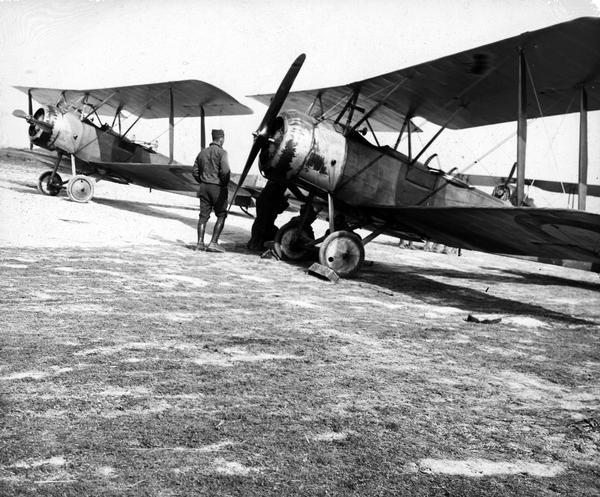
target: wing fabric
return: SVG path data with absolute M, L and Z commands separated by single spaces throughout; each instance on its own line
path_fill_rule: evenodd
M 47 151 L 43 149 L 28 150 L 24 150 L 13 148 L 9 148 L 10 154 L 23 159 L 34 160 L 45 164 L 51 168 L 55 167 L 58 155 L 53 152 Z M 87 174 L 91 174 L 94 172 L 94 168 L 87 163 L 75 157 L 77 171 Z M 70 173 L 72 169 L 70 157 L 64 153 L 58 168 L 58 171 Z
M 379 130 L 390 126 L 397 131 L 404 115 L 420 116 L 438 125 L 444 125 L 457 109 L 463 107 L 447 126 L 453 130 L 513 121 L 517 118 L 518 67 L 518 50 L 523 50 L 538 95 L 533 94 L 532 84 L 528 80 L 527 117 L 532 118 L 541 117 L 537 102 L 538 98 L 544 116 L 558 115 L 576 111 L 580 88 L 584 85 L 588 96 L 588 110 L 600 110 L 600 18 L 577 19 L 520 35 L 428 62 L 346 85 L 290 93 L 284 111 L 293 108 L 305 112 L 314 101 L 317 107 L 321 98 L 324 110 L 336 104 L 340 112 L 353 89 L 361 89 L 357 104 L 368 109 L 396 84 L 401 85 L 374 114 L 371 120 L 380 123 Z M 258 95 L 252 97 L 263 103 L 267 103 L 271 95 Z
M 88 174 L 100 180 L 105 180 L 123 184 L 130 184 L 181 194 L 195 196 L 198 190 L 198 185 L 191 172 L 193 166 L 178 164 L 163 164 L 112 162 L 86 162 L 76 158 L 76 167 L 78 174 Z M 10 154 L 20 158 L 33 159 L 41 162 L 51 167 L 56 163 L 57 155 L 47 151 L 10 149 Z M 241 187 L 236 196 L 236 205 L 248 206 L 251 202 L 251 192 Z M 71 163 L 68 156 L 63 156 L 59 170 L 69 173 L 71 172 Z M 231 180 L 228 186 L 230 196 L 232 196 L 237 184 Z
M 486 252 L 502 254 L 523 255 L 594 262 L 600 262 L 600 215 L 578 210 L 504 207 L 493 208 L 485 207 L 405 207 L 407 208 L 378 209 L 371 214 L 387 221 L 390 226 L 416 234 L 424 238 L 451 246 Z
M 288 110 L 293 109 L 305 112 L 312 108 L 311 115 L 320 115 L 324 113 L 327 118 L 335 119 L 341 112 L 354 90 L 361 83 L 355 83 L 348 85 L 310 90 L 290 92 L 281 110 Z M 385 104 L 375 111 L 369 119 L 374 131 L 393 132 L 398 132 L 405 118 L 405 114 Z M 350 125 L 355 124 L 363 117 L 363 113 L 379 103 L 377 96 L 383 96 L 385 88 L 392 89 L 386 86 L 377 85 L 376 93 L 372 95 L 361 91 L 357 99 L 356 108 L 360 110 L 354 112 Z M 268 106 L 273 94 L 253 95 L 252 98 Z M 422 131 L 417 126 L 413 125 L 411 131 L 416 132 Z M 341 119 L 342 123 L 346 124 L 346 115 Z
M 30 91 L 33 98 L 40 103 L 53 106 L 62 101 L 70 105 L 82 105 L 87 97 L 87 103 L 93 106 L 101 105 L 98 110 L 99 115 L 114 115 L 118 109 L 146 118 L 168 118 L 170 114 L 171 98 L 171 90 L 173 95 L 174 117 L 200 117 L 203 107 L 205 116 L 226 116 L 252 114 L 252 110 L 221 89 L 202 81 L 194 80 L 183 80 L 181 81 L 167 82 L 98 89 L 79 90 L 75 89 L 31 88 L 15 86 L 15 88 L 26 93 Z
M 121 183 L 125 182 L 140 186 L 186 195 L 195 196 L 198 191 L 198 184 L 192 174 L 192 166 L 179 164 L 158 164 L 111 162 L 89 163 L 95 167 L 100 178 Z M 252 194 L 241 187 L 235 197 L 234 205 L 250 206 Z M 236 182 L 230 181 L 228 187 L 230 200 L 237 186 Z
M 534 180 L 525 178 L 524 184 L 536 187 L 543 190 L 555 193 L 564 193 L 573 195 L 578 193 L 578 183 L 544 180 Z M 495 186 L 503 184 L 507 181 L 507 177 L 483 175 L 460 174 L 459 177 L 470 185 L 485 186 Z M 586 196 L 600 197 L 600 185 L 587 184 Z M 516 180 L 513 178 L 508 184 L 515 184 Z

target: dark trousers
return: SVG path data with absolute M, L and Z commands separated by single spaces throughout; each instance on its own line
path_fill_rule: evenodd
M 207 222 L 212 211 L 214 211 L 217 218 L 224 218 L 227 214 L 227 210 L 228 190 L 227 186 L 223 186 L 207 183 L 200 183 L 199 191 L 198 195 L 200 200 L 200 211 L 199 218 L 201 222 Z

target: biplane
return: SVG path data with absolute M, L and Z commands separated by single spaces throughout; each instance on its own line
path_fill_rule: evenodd
M 192 165 L 182 165 L 173 159 L 175 118 L 200 117 L 200 148 L 206 147 L 205 118 L 213 116 L 230 116 L 251 114 L 252 110 L 219 88 L 198 80 L 177 81 L 100 89 L 78 90 L 14 87 L 28 94 L 29 113 L 19 110 L 13 111 L 14 116 L 27 120 L 30 143 L 57 154 L 39 151 L 30 151 L 36 158 L 51 165 L 53 170 L 42 173 L 38 180 L 38 188 L 42 193 L 55 196 L 65 187 L 70 199 L 79 202 L 87 202 L 93 197 L 95 180 L 107 180 L 119 183 L 137 185 L 187 195 L 196 195 L 198 186 L 192 175 Z M 148 119 L 169 118 L 169 157 L 158 153 L 151 143 L 137 142 L 128 136 L 141 118 Z M 253 204 L 252 197 L 244 190 L 233 195 L 236 185 L 232 181 L 229 186 L 231 202 L 244 208 Z M 58 168 L 72 172 L 72 176 L 65 182 L 58 173 Z M 133 123 L 124 129 L 125 116 L 134 118 Z M 43 105 L 33 113 L 33 100 Z M 111 123 L 101 120 L 107 116 L 113 119 Z
M 269 106 L 257 130 L 239 182 L 240 187 L 258 156 L 260 172 L 269 180 L 293 186 L 310 208 L 303 215 L 280 228 L 275 238 L 275 250 L 284 258 L 299 259 L 318 248 L 320 263 L 345 277 L 356 273 L 364 259 L 364 245 L 383 233 L 409 240 L 429 240 L 449 246 L 500 254 L 523 255 L 600 263 L 600 215 L 584 211 L 587 182 L 587 112 L 600 109 L 600 18 L 580 18 L 431 61 L 346 85 L 289 92 L 306 56 L 302 53 L 292 65 L 275 93 L 251 97 Z M 569 113 L 572 100 L 579 102 L 580 128 L 578 195 L 580 210 L 529 207 L 524 196 L 527 119 Z M 430 167 L 424 155 L 444 130 L 485 126 L 516 121 L 517 133 L 515 204 L 475 188 L 455 174 Z M 421 130 L 413 121 L 418 117 L 438 127 L 432 138 L 418 150 L 412 136 Z M 320 238 L 311 235 L 309 210 L 325 212 L 330 227 Z M 381 145 L 377 137 L 379 132 L 396 132 L 395 146 Z M 358 228 L 371 231 L 363 239 L 354 232 Z M 407 148 L 406 154 L 398 150 L 400 142 Z

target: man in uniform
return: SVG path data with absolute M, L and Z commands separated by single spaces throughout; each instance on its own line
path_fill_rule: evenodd
M 193 175 L 200 185 L 198 194 L 200 201 L 200 211 L 197 232 L 198 236 L 196 250 L 205 250 L 209 252 L 224 252 L 223 248 L 218 244 L 219 237 L 223 229 L 225 220 L 227 214 L 228 186 L 230 175 L 227 152 L 222 147 L 224 140 L 224 130 L 212 130 L 212 143 L 198 154 L 193 167 Z M 205 247 L 204 237 L 208 220 L 212 210 L 214 210 L 217 220 L 213 229 L 211 242 Z

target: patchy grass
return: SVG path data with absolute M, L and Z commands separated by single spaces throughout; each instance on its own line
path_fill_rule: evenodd
M 513 275 L 501 268 L 433 271 L 424 266 L 375 263 L 355 280 L 334 285 L 305 275 L 302 269 L 240 252 L 217 256 L 160 246 L 113 249 L 0 249 L 3 327 L 0 378 L 2 397 L 2 449 L 0 453 L 0 493 L 7 495 L 484 495 L 594 495 L 600 476 L 598 419 L 600 372 L 598 309 L 578 305 L 576 314 L 569 311 L 576 294 L 581 301 L 598 299 L 598 285 L 556 276 Z M 503 315 L 503 322 L 489 326 L 465 322 L 468 312 Z M 493 294 L 477 289 L 494 286 Z
M 457 495 L 598 495 L 600 478 L 600 282 L 594 274 L 469 252 L 462 257 L 398 249 L 391 238 L 367 246 L 368 263 L 356 279 L 333 284 L 304 274 L 304 267 L 260 258 L 244 250 L 251 220 L 231 214 L 223 235 L 228 254 L 193 253 L 181 238 L 195 238 L 196 200 L 101 182 L 94 202 L 82 205 L 37 194 L 35 166 L 12 162 L 0 178 L 0 280 L 2 320 L 0 348 L 0 496 L 120 496 Z M 502 319 L 497 325 L 466 322 L 468 314 Z

